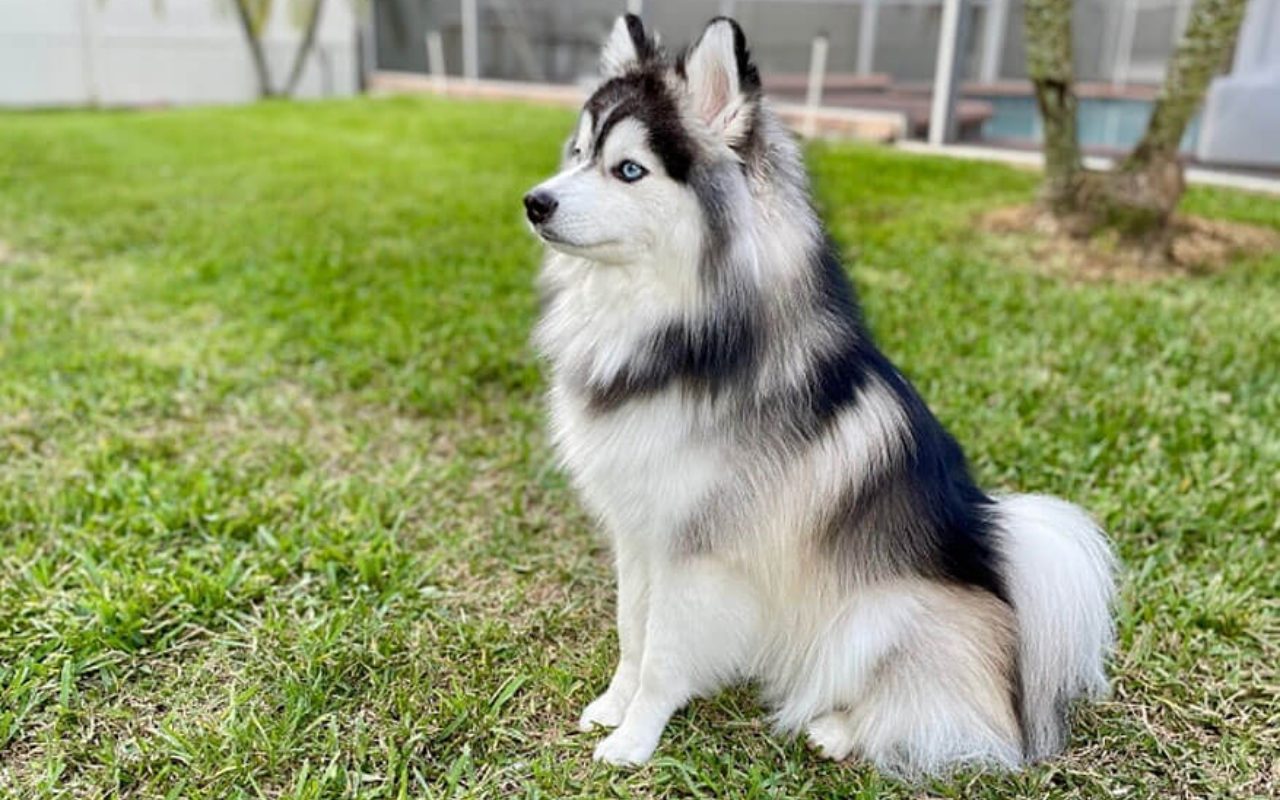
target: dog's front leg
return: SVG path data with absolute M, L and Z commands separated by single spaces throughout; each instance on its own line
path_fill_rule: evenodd
M 650 576 L 646 555 L 636 542 L 619 536 L 615 543 L 615 564 L 617 583 L 617 627 L 620 655 L 618 664 L 607 690 L 587 706 L 579 719 L 579 730 L 588 731 L 597 725 L 612 728 L 620 724 L 638 686 L 645 638 Z
M 662 558 L 650 566 L 648 612 L 638 685 L 619 727 L 596 747 L 594 758 L 613 764 L 636 765 L 650 758 L 671 715 L 695 696 L 709 693 L 742 674 L 757 638 L 759 612 L 747 581 L 709 558 Z

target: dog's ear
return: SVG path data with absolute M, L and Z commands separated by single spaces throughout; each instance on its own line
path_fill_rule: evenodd
M 658 52 L 658 44 L 656 36 L 651 37 L 645 30 L 642 22 L 637 15 L 627 14 L 617 19 L 602 49 L 600 60 L 600 69 L 602 76 L 606 79 L 618 77 L 640 66 L 645 62 L 656 57 Z
M 751 61 L 743 31 L 733 19 L 721 17 L 710 22 L 699 39 L 684 56 L 678 67 L 686 82 L 694 113 L 730 146 L 736 148 L 743 144 L 750 133 L 760 93 L 759 73 Z

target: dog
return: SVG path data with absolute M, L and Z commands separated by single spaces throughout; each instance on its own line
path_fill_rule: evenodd
M 586 101 L 564 150 L 561 170 L 523 197 L 528 224 L 548 249 L 538 280 L 543 302 L 533 341 L 548 366 L 549 437 L 576 490 L 611 541 L 617 580 L 618 665 L 606 690 L 581 714 L 580 729 L 615 728 L 593 751 L 597 761 L 636 766 L 651 758 L 670 716 L 690 701 L 739 680 L 757 683 L 778 731 L 804 734 L 823 757 L 857 756 L 898 775 L 934 775 L 964 765 L 1013 769 L 1062 749 L 1072 700 L 1106 693 L 1105 662 L 1112 643 L 1113 556 L 1105 535 L 1083 510 L 1057 498 L 1027 495 L 992 496 L 975 485 L 961 450 L 901 372 L 880 352 L 861 317 L 855 294 L 811 202 L 801 150 L 764 98 L 742 29 L 729 18 L 715 18 L 683 54 L 672 59 L 635 15 L 616 22 L 601 52 L 602 83 Z

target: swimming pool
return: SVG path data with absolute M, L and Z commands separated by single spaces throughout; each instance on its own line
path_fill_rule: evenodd
M 1153 105 L 1151 101 L 1125 98 L 1079 98 L 1078 130 L 1081 146 L 1127 150 L 1135 146 L 1145 129 Z M 1034 96 L 980 95 L 965 96 L 991 103 L 995 114 L 983 124 L 982 139 L 1039 142 L 1043 138 Z M 1200 120 L 1198 114 L 1190 123 L 1181 143 L 1181 150 L 1189 152 L 1194 149 L 1198 137 Z

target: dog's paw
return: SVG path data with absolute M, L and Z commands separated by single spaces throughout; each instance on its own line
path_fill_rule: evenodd
M 621 697 L 621 693 L 610 690 L 599 696 L 585 708 L 578 721 L 578 729 L 583 732 L 591 731 L 596 727 L 615 728 L 622 723 L 626 709 L 627 701 Z
M 853 750 L 855 743 L 848 718 L 840 712 L 832 712 L 813 719 L 806 728 L 806 734 L 810 745 L 826 758 L 839 761 L 848 757 Z
M 642 735 L 624 728 L 619 729 L 600 742 L 595 749 L 593 756 L 594 760 L 603 762 L 616 766 L 637 766 L 647 762 L 652 755 L 657 745 L 657 737 Z

